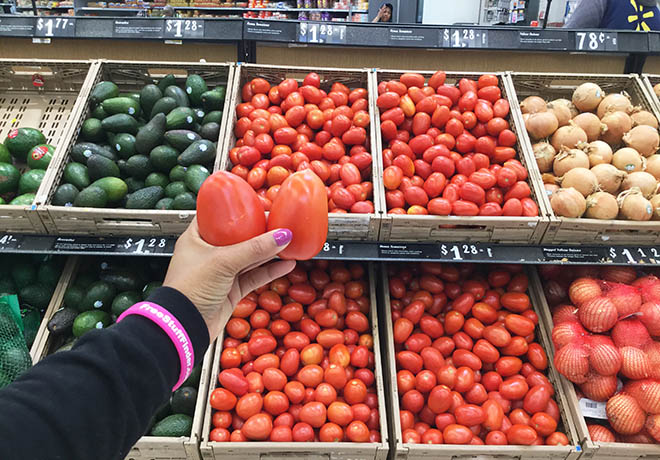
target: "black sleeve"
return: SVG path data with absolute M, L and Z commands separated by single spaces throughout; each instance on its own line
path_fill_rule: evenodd
M 123 459 L 135 443 L 145 432 L 151 417 L 169 396 L 180 372 L 179 358 L 173 344 L 163 330 L 146 318 L 132 315 L 107 329 L 89 332 L 77 342 L 71 351 L 57 353 L 41 361 L 13 383 L 0 391 L 0 459 L 7 460 L 91 460 Z M 147 299 L 165 308 L 180 321 L 193 343 L 196 364 L 201 362 L 209 343 L 208 329 L 197 309 L 183 294 L 171 288 L 159 288 Z

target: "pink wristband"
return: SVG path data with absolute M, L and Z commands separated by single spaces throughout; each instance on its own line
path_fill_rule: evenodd
M 141 302 L 134 305 L 122 313 L 115 322 L 119 322 L 129 315 L 139 315 L 151 320 L 162 329 L 168 336 L 175 347 L 180 359 L 180 374 L 179 379 L 173 388 L 173 391 L 180 387 L 192 372 L 194 361 L 194 352 L 192 344 L 188 335 L 179 321 L 168 311 L 164 308 L 154 303 L 148 302 Z

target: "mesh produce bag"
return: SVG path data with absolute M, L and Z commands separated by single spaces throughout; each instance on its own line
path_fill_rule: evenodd
M 12 382 L 23 372 L 32 366 L 32 362 L 22 331 L 22 321 L 17 297 L 13 295 L 0 297 L 0 388 L 4 387 Z

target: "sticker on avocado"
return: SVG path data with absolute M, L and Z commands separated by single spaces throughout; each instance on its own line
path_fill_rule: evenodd
M 187 116 L 186 119 L 187 123 L 189 123 L 189 124 L 193 122 L 193 117 L 191 116 Z
M 92 153 L 92 151 L 88 149 L 86 149 L 85 151 L 84 149 L 83 156 L 87 158 L 91 157 Z
M 9 133 L 7 137 L 11 139 L 12 139 L 18 136 L 19 132 L 19 129 L 15 128 L 9 132 Z
M 33 149 L 32 152 L 31 156 L 33 160 L 40 160 L 45 155 L 48 153 L 48 149 L 46 147 L 42 146 L 38 146 Z
M 192 133 L 188 133 L 187 136 L 187 138 L 191 140 L 195 140 L 195 135 Z
M 186 89 L 187 94 L 192 94 L 192 87 L 188 86 Z
M 129 107 L 128 110 L 129 115 L 131 115 L 135 114 L 135 111 L 134 107 Z
M 96 323 L 95 328 L 98 329 L 102 329 L 103 327 L 103 322 L 100 321 Z
M 205 144 L 201 144 L 200 146 L 199 144 L 199 149 L 203 152 L 207 150 L 208 148 Z
M 97 309 L 102 307 L 103 306 L 103 302 L 99 300 L 98 300 L 96 301 L 95 301 L 93 305 L 95 309 L 96 307 Z

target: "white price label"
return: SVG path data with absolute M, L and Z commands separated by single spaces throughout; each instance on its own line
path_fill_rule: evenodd
M 590 52 L 595 51 L 618 51 L 618 34 L 615 32 L 576 32 L 575 39 L 575 49 L 578 51 L 586 51 Z
M 487 30 L 467 28 L 462 28 L 458 29 L 444 29 L 442 32 L 442 46 L 445 48 L 480 48 L 488 46 L 488 34 Z
M 204 20 L 188 19 L 167 19 L 165 22 L 163 34 L 165 38 L 204 38 Z
M 39 17 L 37 21 L 35 29 L 35 37 L 75 37 L 75 18 L 63 18 L 59 17 L 47 18 Z

